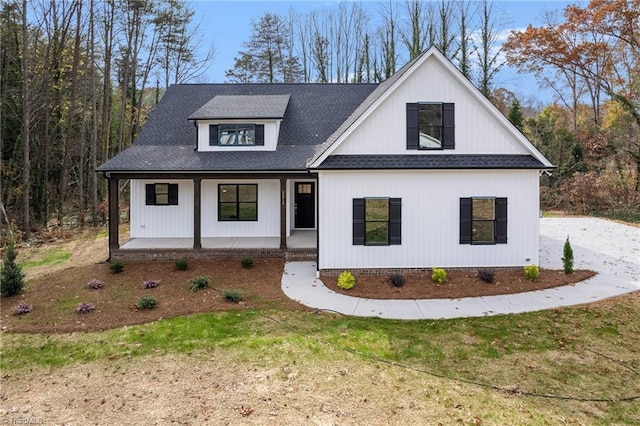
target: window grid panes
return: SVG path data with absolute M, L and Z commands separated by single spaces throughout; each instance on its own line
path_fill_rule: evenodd
M 389 198 L 365 198 L 365 245 L 389 245 Z
M 255 125 L 249 124 L 227 124 L 223 125 L 219 125 L 218 132 L 218 145 L 230 146 L 237 145 L 244 146 L 255 145 Z
M 438 149 L 442 148 L 442 128 L 443 124 L 442 111 L 442 104 L 438 103 L 420 103 L 418 107 L 419 145 L 420 149 Z
M 257 220 L 257 184 L 221 184 L 218 186 L 219 202 L 218 217 L 220 221 L 253 221 Z
M 481 244 L 486 243 L 495 244 L 495 198 L 472 198 L 472 243 Z

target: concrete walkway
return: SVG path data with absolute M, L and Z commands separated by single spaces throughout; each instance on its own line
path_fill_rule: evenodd
M 282 280 L 282 289 L 287 296 L 308 307 L 339 312 L 346 315 L 395 319 L 438 319 L 482 316 L 537 311 L 551 308 L 589 303 L 640 290 L 640 229 L 597 218 L 541 218 L 540 263 L 541 268 L 561 269 L 564 240 L 569 236 L 574 253 L 574 269 L 591 269 L 599 272 L 596 276 L 575 285 L 517 294 L 455 299 L 393 300 L 381 300 L 352 297 L 331 291 L 315 278 L 316 266 L 314 262 L 287 262 Z

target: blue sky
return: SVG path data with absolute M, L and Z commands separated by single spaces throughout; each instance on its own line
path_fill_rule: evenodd
M 298 13 L 303 14 L 315 9 L 319 10 L 336 5 L 337 0 L 257 1 L 241 1 L 196 0 L 189 3 L 196 12 L 194 19 L 200 26 L 203 37 L 203 49 L 208 48 L 207 44 L 212 40 L 216 48 L 216 58 L 201 80 L 208 82 L 225 82 L 225 71 L 233 67 L 235 57 L 242 48 L 242 43 L 249 40 L 251 33 L 251 21 L 268 12 L 285 15 L 291 7 Z M 542 25 L 544 12 L 554 10 L 561 11 L 568 4 L 582 2 L 561 0 L 531 1 L 518 0 L 502 1 L 497 0 L 494 5 L 502 12 L 502 28 L 506 34 L 513 29 L 523 29 L 529 24 L 536 26 Z M 533 76 L 517 74 L 515 70 L 504 67 L 496 80 L 496 85 L 504 87 L 514 92 L 520 97 L 536 96 L 546 103 L 551 100 L 551 94 L 539 90 Z M 364 7 L 376 7 L 372 1 L 360 1 Z

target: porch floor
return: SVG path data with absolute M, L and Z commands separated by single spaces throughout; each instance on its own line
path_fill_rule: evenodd
M 280 246 L 280 237 L 203 237 L 201 241 L 203 249 L 259 249 L 263 248 L 272 249 L 278 249 Z M 122 250 L 133 249 L 189 249 L 193 247 L 193 238 L 134 238 L 119 246 Z M 316 230 L 293 230 L 290 237 L 287 238 L 287 247 L 292 249 L 303 248 L 316 248 L 317 234 Z

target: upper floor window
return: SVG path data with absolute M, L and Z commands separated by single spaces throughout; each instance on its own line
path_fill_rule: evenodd
M 443 149 L 455 149 L 454 103 L 432 103 L 424 102 L 422 103 L 409 103 L 406 105 L 407 109 L 407 149 L 416 150 Z
M 209 126 L 209 146 L 264 146 L 264 125 L 246 124 L 218 124 Z

